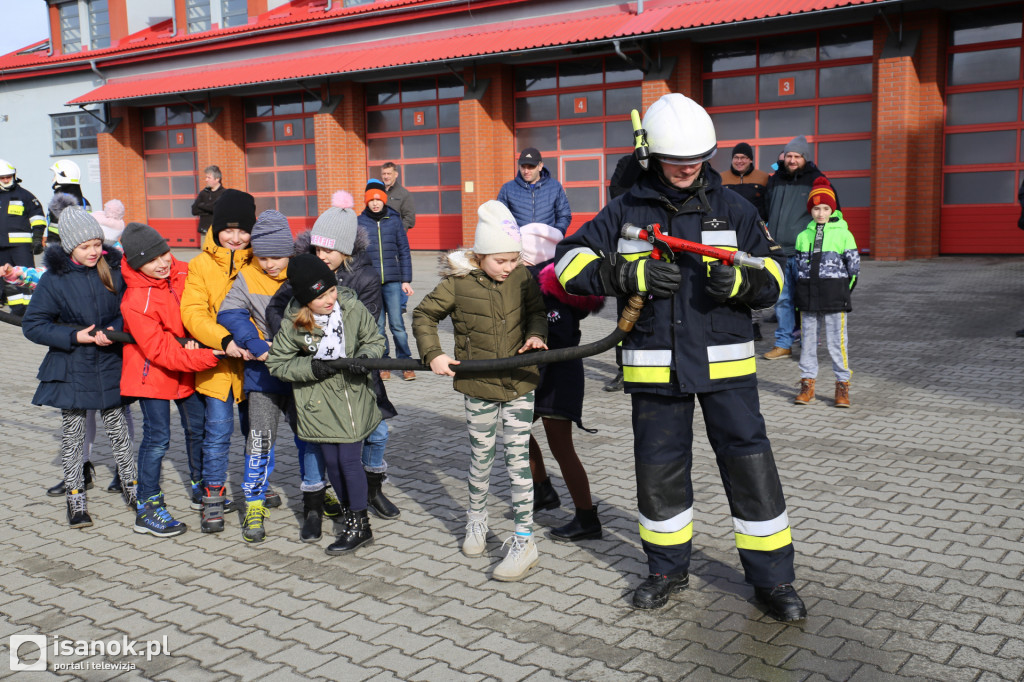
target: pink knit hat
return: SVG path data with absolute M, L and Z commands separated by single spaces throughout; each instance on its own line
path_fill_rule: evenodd
M 121 234 L 125 228 L 124 215 L 125 217 L 125 208 L 122 202 L 116 199 L 112 199 L 104 204 L 103 210 L 93 212 L 92 214 L 100 224 L 104 233 L 104 242 L 111 243 L 117 242 L 120 238 Z
M 556 245 L 564 238 L 562 232 L 543 223 L 530 223 L 520 228 L 522 239 L 522 260 L 528 265 L 533 265 L 545 262 L 554 258 Z

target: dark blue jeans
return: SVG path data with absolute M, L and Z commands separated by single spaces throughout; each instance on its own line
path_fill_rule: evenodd
M 234 428 L 234 398 L 230 390 L 226 401 L 222 401 L 209 396 L 204 396 L 206 422 L 202 450 L 203 450 L 202 479 L 204 486 L 223 486 L 226 482 L 229 452 Z M 247 434 L 249 430 L 247 402 L 238 403 L 239 421 L 242 434 Z
M 170 400 L 141 398 L 139 404 L 143 417 L 143 438 L 139 448 L 138 459 L 138 481 L 137 496 L 139 500 L 143 501 L 161 492 L 160 483 L 162 460 L 169 447 L 170 435 Z M 205 407 L 199 394 L 195 393 L 187 398 L 173 401 L 177 407 L 185 437 L 185 446 L 192 480 L 198 480 L 199 459 L 203 441 L 205 414 Z
M 385 330 L 389 325 L 396 347 L 396 357 L 400 359 L 406 359 L 411 357 L 407 334 L 401 312 L 401 304 L 402 282 L 389 282 L 382 285 L 383 308 L 378 319 L 379 332 L 385 337 L 385 348 L 384 357 L 390 357 L 390 348 Z

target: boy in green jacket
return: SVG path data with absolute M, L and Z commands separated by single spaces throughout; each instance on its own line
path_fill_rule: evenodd
M 807 404 L 814 400 L 815 382 L 818 370 L 817 353 L 817 336 L 820 323 L 824 323 L 828 350 L 830 354 L 836 379 L 835 407 L 850 408 L 849 389 L 850 373 L 848 355 L 847 312 L 852 310 L 851 293 L 856 283 L 860 268 L 860 258 L 854 238 L 837 206 L 835 193 L 826 177 L 816 178 L 808 199 L 808 208 L 813 219 L 806 229 L 797 236 L 796 244 L 797 274 L 794 296 L 802 317 L 802 336 L 799 366 L 801 371 L 801 389 L 794 403 Z

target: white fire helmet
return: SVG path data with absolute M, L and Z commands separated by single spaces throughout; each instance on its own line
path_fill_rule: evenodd
M 0 159 L 0 177 L 12 176 L 9 182 L 0 181 L 0 189 L 9 190 L 15 183 L 16 169 L 14 165 L 3 159 Z
M 645 131 L 651 155 L 676 163 L 695 163 L 710 160 L 717 150 L 717 140 L 713 122 L 705 109 L 691 99 L 679 93 L 672 93 L 663 96 L 649 107 L 643 118 L 642 126 Z
M 81 172 L 79 167 L 75 162 L 68 160 L 58 160 L 50 169 L 54 174 L 53 184 L 80 184 L 81 176 Z

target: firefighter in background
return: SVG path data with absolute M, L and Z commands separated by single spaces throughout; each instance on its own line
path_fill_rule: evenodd
M 617 296 L 620 313 L 626 298 L 636 293 L 648 299 L 634 329 L 622 343 L 625 392 L 631 395 L 640 533 L 651 575 L 632 593 L 635 608 L 654 609 L 664 606 L 672 593 L 687 589 L 693 521 L 692 447 L 695 400 L 700 402 L 706 428 L 729 501 L 737 546 L 746 578 L 771 617 L 784 622 L 805 619 L 806 608 L 794 588 L 794 553 L 784 496 L 759 405 L 750 310 L 769 307 L 777 300 L 783 281 L 780 253 L 750 202 L 722 186 L 720 175 L 707 163 L 718 147 L 713 122 L 702 107 L 680 94 L 668 94 L 647 110 L 642 125 L 650 155 L 649 166 L 632 187 L 556 248 L 556 272 L 568 293 Z M 649 243 L 619 238 L 622 226 L 628 222 L 642 227 L 657 223 L 667 235 L 765 257 L 765 270 L 732 267 L 691 253 L 675 253 L 675 263 L 652 259 Z
M 80 206 L 87 211 L 91 211 L 91 204 L 83 195 L 81 188 L 81 171 L 78 165 L 70 160 L 59 160 L 49 168 L 54 174 L 52 187 L 55 195 L 61 193 L 69 194 L 76 199 L 76 204 Z M 46 243 L 60 243 L 57 217 L 51 210 L 47 215 L 48 221 Z
M 0 158 L 0 265 L 8 264 L 26 267 L 34 267 L 33 253 L 42 253 L 42 234 L 46 224 L 41 204 L 35 196 L 21 186 L 21 179 L 15 176 L 17 172 L 14 165 Z

